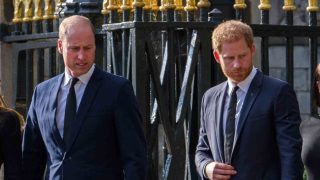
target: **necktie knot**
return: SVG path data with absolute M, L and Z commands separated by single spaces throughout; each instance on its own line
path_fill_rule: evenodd
M 74 87 L 74 86 L 79 80 L 79 79 L 75 77 L 73 78 L 72 79 L 70 88 L 73 87 Z
M 235 95 L 234 94 L 236 95 L 236 93 L 239 88 L 238 86 L 235 86 L 232 91 L 231 95 Z

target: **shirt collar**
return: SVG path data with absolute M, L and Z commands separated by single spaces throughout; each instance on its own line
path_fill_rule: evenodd
M 87 85 L 93 73 L 95 68 L 95 64 L 93 64 L 87 73 L 84 74 L 78 77 L 79 81 L 84 84 Z M 68 85 L 70 81 L 72 78 L 72 77 L 67 69 L 66 71 L 65 69 L 65 73 L 63 85 L 64 86 Z
M 253 67 L 250 73 L 247 77 L 247 78 L 237 84 L 237 85 L 239 88 L 240 89 L 246 93 L 247 93 L 247 92 L 252 81 L 254 77 L 257 72 L 257 69 L 254 67 Z M 233 83 L 228 79 L 228 85 L 229 89 L 228 90 L 228 94 L 230 95 L 233 88 L 234 88 L 235 84 Z

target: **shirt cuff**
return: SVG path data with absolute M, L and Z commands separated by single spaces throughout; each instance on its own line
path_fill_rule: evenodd
M 208 163 L 207 161 L 203 167 L 202 173 L 204 178 L 207 179 L 209 179 L 206 174 L 205 171 L 207 165 L 213 161 L 208 161 Z

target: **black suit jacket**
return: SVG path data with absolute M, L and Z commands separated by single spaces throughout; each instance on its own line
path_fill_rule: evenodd
M 289 180 L 298 180 L 302 179 L 303 168 L 300 156 L 302 142 L 299 131 L 300 117 L 298 104 L 294 90 L 285 82 L 264 75 L 258 70 L 247 92 L 240 115 L 238 126 L 238 130 L 235 134 L 235 145 L 231 156 L 231 164 L 238 173 L 231 179 L 244 180 L 242 179 L 259 180 L 276 180 L 280 179 Z M 199 139 L 196 152 L 196 163 L 199 174 L 204 178 L 203 173 L 206 164 L 212 161 L 224 162 L 223 147 L 223 133 L 221 128 L 224 99 L 226 91 L 227 81 L 210 89 L 204 94 L 201 109 L 201 125 L 199 135 Z
M 12 110 L 6 108 L 0 107 L 0 161 L 0 165 L 4 163 L 4 180 L 20 180 L 21 178 L 21 135 L 19 118 L 17 113 Z
M 320 125 L 320 120 L 319 116 L 315 117 L 311 117 L 310 119 L 306 120 L 303 121 L 300 126 L 300 131 L 303 139 L 302 154 L 301 154 L 303 162 L 304 163 L 307 174 L 308 180 L 319 180 L 320 178 Z
M 25 180 L 37 180 L 42 178 L 45 166 L 47 164 L 47 179 L 54 180 L 69 180 L 73 179 L 82 180 L 104 180 L 108 179 L 116 180 L 120 179 L 133 180 L 141 180 L 145 178 L 147 161 L 146 144 L 141 122 L 141 117 L 131 84 L 129 81 L 121 77 L 106 73 L 95 67 L 94 72 L 86 88 L 79 107 L 67 144 L 64 143 L 58 131 L 55 118 L 57 105 L 57 99 L 58 91 L 64 75 L 62 74 L 40 84 L 36 87 L 27 117 L 27 121 L 23 141 L 23 163 Z

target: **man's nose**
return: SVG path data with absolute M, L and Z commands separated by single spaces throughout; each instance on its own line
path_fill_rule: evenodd
M 236 67 L 236 68 L 241 66 L 240 59 L 239 58 L 235 58 L 234 63 L 233 61 L 233 66 Z
M 81 48 L 78 53 L 78 59 L 83 59 L 85 57 L 84 52 L 83 48 L 82 50 Z

